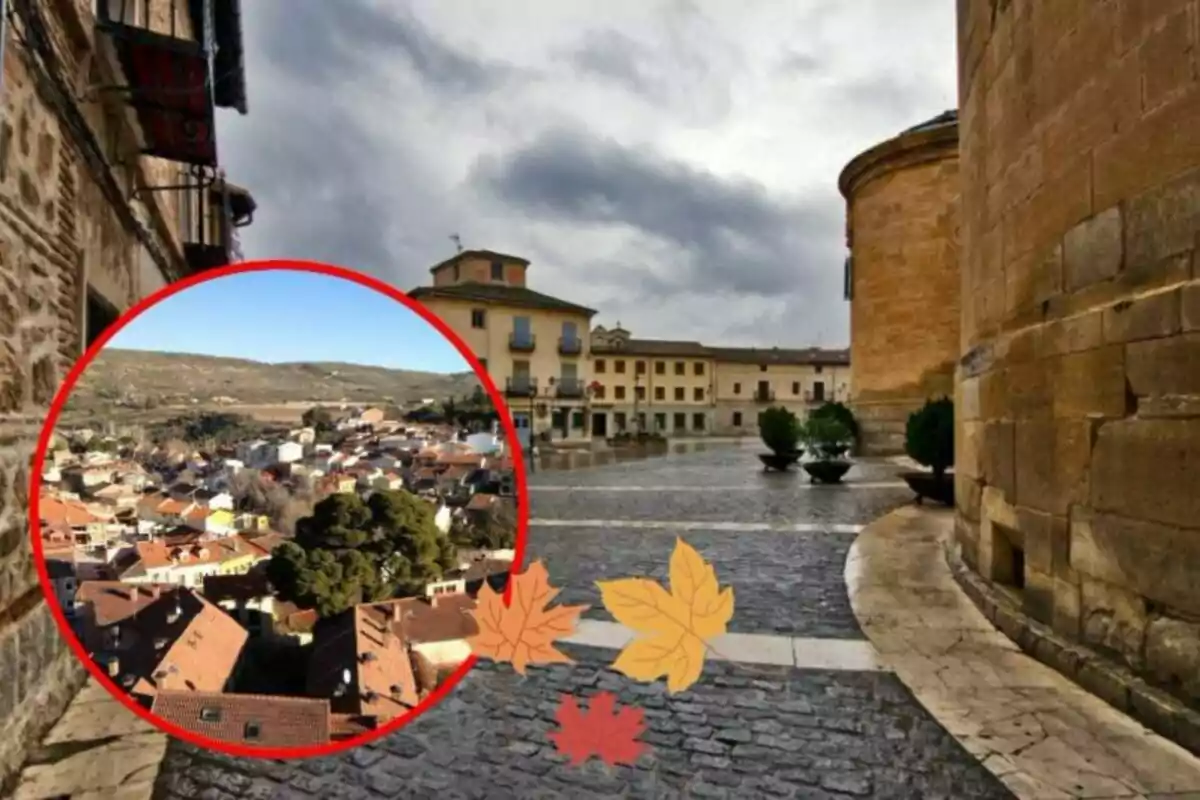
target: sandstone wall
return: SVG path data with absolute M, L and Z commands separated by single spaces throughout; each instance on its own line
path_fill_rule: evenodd
M 959 0 L 961 170 L 963 175 L 962 358 L 958 391 L 958 533 L 966 560 L 986 578 L 1015 587 L 1029 615 L 1114 657 L 1194 705 L 1200 706 L 1200 356 L 1200 83 L 1200 2 L 1193 0 L 1046 2 L 1039 0 Z
M 84 300 L 87 286 L 120 310 L 160 284 L 149 285 L 139 257 L 144 254 L 134 236 L 125 230 L 76 154 L 57 117 L 38 92 L 22 46 L 10 32 L 4 53 L 3 116 L 0 125 L 0 715 L 6 732 L 0 743 L 0 794 L 45 730 L 56 720 L 85 676 L 82 668 L 66 646 L 45 603 L 34 567 L 27 516 L 30 463 L 42 421 L 62 379 L 82 351 Z M 92 22 L 79 4 L 54 3 L 44 10 L 80 95 L 89 81 L 81 65 L 88 62 L 86 45 Z M 115 117 L 88 106 L 85 111 L 100 142 L 110 141 L 120 133 L 109 125 Z M 143 209 L 156 228 L 169 229 L 172 223 L 155 201 Z M 135 162 L 117 176 L 123 185 L 134 186 L 135 172 L 148 166 Z
M 959 354 L 960 281 L 957 238 L 960 192 L 956 125 L 907 133 L 874 147 L 850 162 L 839 181 L 847 202 L 847 237 L 852 257 L 851 328 L 852 405 L 860 421 L 863 453 L 871 454 L 903 453 L 906 416 L 930 398 L 953 395 L 955 364 Z

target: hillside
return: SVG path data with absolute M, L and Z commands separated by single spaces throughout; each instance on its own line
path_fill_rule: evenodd
M 470 372 L 449 375 L 338 363 L 290 363 L 270 364 L 248 360 L 187 354 L 106 349 L 91 363 L 76 386 L 70 404 L 75 409 L 114 405 L 152 407 L 184 405 L 284 404 L 339 401 L 402 404 L 428 398 L 439 400 L 471 394 L 479 382 Z

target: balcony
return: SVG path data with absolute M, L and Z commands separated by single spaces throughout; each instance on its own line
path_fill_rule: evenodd
M 509 340 L 509 351 L 525 353 L 532 352 L 536 346 L 536 336 L 532 334 L 526 334 L 510 333 Z
M 754 402 L 759 403 L 765 403 L 774 402 L 776 397 L 774 390 L 757 389 L 754 393 Z
M 240 0 L 102 0 L 97 5 L 96 23 L 104 61 L 118 64 L 125 85 L 101 86 L 98 90 L 119 92 L 135 111 L 143 139 L 143 154 L 202 167 L 217 166 L 214 107 L 230 107 L 246 114 L 246 102 Z M 215 45 L 212 71 L 204 43 L 211 38 Z
M 196 273 L 233 263 L 237 260 L 235 229 L 250 224 L 257 205 L 248 191 L 219 180 L 208 179 L 192 170 L 186 173 L 178 197 L 181 236 L 185 258 L 191 272 Z
M 582 354 L 582 340 L 577 337 L 560 337 L 558 343 L 558 351 L 560 355 L 575 356 Z
M 536 378 L 529 376 L 523 376 L 519 375 L 507 379 L 505 393 L 509 397 L 531 397 L 537 395 L 537 382 Z
M 586 386 L 583 380 L 572 377 L 563 377 L 558 380 L 555 388 L 557 397 L 564 399 L 580 399 L 584 397 L 586 392 Z

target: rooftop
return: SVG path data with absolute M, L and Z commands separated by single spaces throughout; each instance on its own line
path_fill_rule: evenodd
M 157 716 L 188 730 L 215 739 L 260 747 L 291 747 L 327 744 L 331 736 L 331 720 L 329 701 L 325 699 L 202 692 L 163 691 L 155 697 L 151 710 Z
M 597 313 L 594 309 L 582 306 L 525 288 L 501 284 L 487 284 L 471 282 L 442 286 L 419 287 L 409 292 L 409 296 L 415 299 L 434 298 L 456 299 L 531 309 L 566 312 L 592 316 Z

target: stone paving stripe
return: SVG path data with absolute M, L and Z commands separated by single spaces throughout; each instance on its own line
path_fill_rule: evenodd
M 530 492 L 593 492 L 597 493 L 620 492 L 686 492 L 717 493 L 734 491 L 741 492 L 763 492 L 765 487 L 753 485 L 712 486 L 696 485 L 637 486 L 556 485 L 543 484 L 527 486 Z M 902 489 L 908 485 L 902 481 L 876 481 L 874 482 L 846 483 L 833 486 L 817 484 L 806 484 L 788 485 L 788 491 L 809 490 L 835 492 L 858 489 Z
M 546 527 L 655 529 L 678 530 L 697 530 L 731 532 L 755 532 L 762 531 L 792 533 L 819 533 L 858 534 L 865 526 L 861 524 L 829 523 L 753 523 L 722 521 L 642 520 L 602 520 L 530 519 L 529 526 Z
M 1023 653 L 1017 645 L 994 628 L 956 583 L 946 560 L 945 548 L 953 542 L 954 511 L 904 507 L 867 526 L 852 548 L 845 572 L 855 616 L 883 659 L 933 717 L 1021 800 L 1064 798 L 1200 798 L 1200 759 L 1143 726 L 1053 670 Z
M 738 663 L 842 671 L 888 671 L 870 642 L 862 641 L 779 636 L 763 634 L 729 633 L 709 641 L 710 658 Z M 620 623 L 599 620 L 583 619 L 578 625 L 575 634 L 563 640 L 567 643 L 613 650 L 622 649 L 637 636 L 636 632 Z

